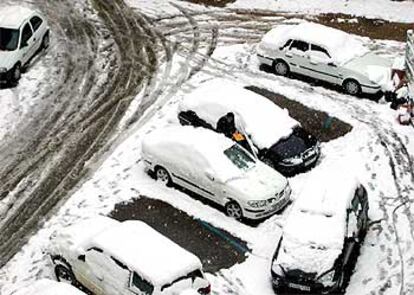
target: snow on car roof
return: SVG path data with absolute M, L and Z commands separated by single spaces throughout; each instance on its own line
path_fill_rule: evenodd
M 86 295 L 78 289 L 70 285 L 65 283 L 61 283 L 47 279 L 43 279 L 33 283 L 28 286 L 18 290 L 10 295 Z
M 241 171 L 225 156 L 224 151 L 234 145 L 234 142 L 223 135 L 204 128 L 195 128 L 191 126 L 170 126 L 165 128 L 156 130 L 147 135 L 142 142 L 142 150 L 144 155 L 158 159 L 162 159 L 166 160 L 171 159 L 176 162 L 180 161 L 182 165 L 187 165 L 193 167 L 197 170 L 201 168 L 212 169 L 221 177 L 223 181 L 241 174 Z M 196 157 L 193 155 L 202 155 L 202 157 Z M 193 163 L 196 159 L 197 163 Z
M 18 6 L 5 6 L 7 7 L 0 8 L 0 27 L 8 28 L 17 29 L 21 26 L 23 22 L 29 18 L 34 12 L 34 11 L 26 7 Z
M 242 87 L 243 86 L 231 81 L 223 79 L 214 79 L 203 84 L 184 98 L 179 107 L 181 111 L 186 111 L 191 110 L 196 112 L 198 116 L 216 128 L 218 120 L 229 112 L 234 112 L 236 119 L 236 124 L 242 127 L 245 131 L 251 138 L 254 144 L 260 148 L 269 148 L 281 139 L 289 136 L 292 132 L 293 128 L 300 125 L 298 122 L 290 117 L 286 109 L 282 109 L 264 97 Z
M 285 249 L 278 258 L 278 264 L 284 264 L 291 268 L 299 268 L 309 272 L 314 272 L 315 270 L 319 273 L 326 271 L 331 267 L 342 250 L 344 239 L 346 232 L 346 220 L 347 210 L 352 199 L 359 184 L 356 178 L 349 174 L 345 174 L 343 170 L 335 172 L 335 169 L 325 169 L 315 173 L 308 179 L 298 197 L 285 223 L 283 244 Z
M 171 283 L 176 279 L 193 271 L 202 268 L 201 262 L 198 257 L 184 249 L 143 222 L 134 220 L 128 220 L 120 223 L 106 230 L 93 238 L 92 244 L 110 254 L 124 263 L 132 270 L 137 271 L 142 277 L 156 285 L 161 286 Z
M 340 64 L 343 64 L 354 58 L 368 53 L 368 49 L 364 47 L 362 42 L 346 32 L 319 24 L 309 22 L 305 22 L 295 25 L 282 25 L 273 29 L 264 36 L 262 42 L 270 46 L 275 45 L 278 47 L 284 45 L 288 39 L 292 39 L 299 40 L 321 46 L 327 49 L 334 61 Z

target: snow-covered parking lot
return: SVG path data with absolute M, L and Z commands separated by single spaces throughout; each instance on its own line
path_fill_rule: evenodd
M 340 122 L 353 127 L 322 142 L 320 159 L 313 170 L 289 178 L 293 202 L 302 192 L 309 179 L 324 169 L 336 165 L 345 168 L 328 176 L 339 180 L 346 174 L 356 175 L 368 191 L 370 227 L 345 294 L 414 294 L 414 212 L 411 206 L 414 196 L 414 128 L 399 125 L 395 119 L 395 113 L 385 102 L 353 97 L 319 83 L 302 79 L 281 77 L 261 70 L 256 55 L 256 46 L 262 35 L 271 27 L 281 23 L 287 24 L 301 22 L 293 13 L 309 14 L 315 20 L 320 13 L 343 13 L 358 22 L 352 15 L 409 23 L 414 21 L 414 6 L 410 2 L 369 1 L 377 10 L 366 9 L 359 0 L 339 1 L 338 6 L 324 5 L 319 1 L 313 6 L 306 1 L 254 1 L 238 0 L 224 8 L 212 8 L 175 0 L 168 4 L 162 1 L 128 0 L 127 4 L 145 20 L 146 33 L 162 41 L 144 48 L 149 57 L 152 45 L 159 67 L 145 73 L 151 76 L 142 87 L 137 87 L 125 94 L 115 90 L 116 95 L 127 95 L 131 100 L 108 142 L 96 157 L 85 163 L 90 173 L 82 173 L 82 178 L 57 205 L 48 219 L 41 220 L 39 230 L 35 226 L 33 236 L 0 271 L 0 294 L 6 295 L 39 279 L 54 278 L 53 266 L 45 252 L 51 233 L 83 219 L 100 215 L 117 214 L 112 210 L 147 198 L 165 203 L 207 225 L 206 233 L 213 235 L 222 244 L 229 244 L 230 251 L 245 249 L 247 254 L 235 264 L 206 274 L 212 285 L 212 294 L 269 295 L 274 294 L 271 284 L 270 264 L 291 207 L 257 224 L 243 223 L 227 217 L 223 211 L 179 189 L 166 187 L 149 176 L 144 170 L 144 164 L 141 158 L 141 143 L 146 134 L 169 125 L 178 125 L 177 108 L 182 98 L 208 80 L 223 77 L 253 88 L 267 96 L 278 95 L 292 101 L 281 101 L 306 124 L 306 109 L 328 115 L 322 119 L 327 134 Z M 48 68 L 59 71 L 50 65 L 52 57 L 60 57 L 61 45 L 73 46 L 58 38 L 51 50 L 30 68 L 17 88 L 0 90 L 0 97 L 5 115 L 0 122 L 0 137 L 13 137 L 11 133 L 2 132 L 12 128 L 16 118 L 30 117 L 30 109 L 43 104 L 42 99 L 46 77 L 52 78 Z M 105 24 L 99 24 L 99 14 L 89 15 L 94 8 L 79 0 L 77 11 L 91 18 L 102 31 L 98 47 L 93 47 L 97 56 L 104 51 L 108 69 L 102 60 L 96 59 L 97 74 L 107 75 L 111 70 L 111 45 L 113 40 L 105 34 Z M 371 50 L 384 57 L 392 58 L 404 54 L 404 42 L 358 37 Z M 10 205 L 0 198 L 0 217 Z M 33 184 L 22 183 L 24 188 L 16 186 L 14 195 Z M 141 77 L 130 75 L 126 87 Z M 308 126 L 316 126 L 313 117 L 309 116 Z M 148 66 L 150 58 L 135 67 Z M 192 241 L 192 232 L 184 232 L 188 239 Z M 131 54 L 125 63 L 128 67 L 132 59 Z M 299 112 L 295 102 L 304 107 Z M 71 99 L 83 95 L 81 90 Z M 43 176 L 39 171 L 33 180 Z M 245 12 L 252 8 L 252 17 Z M 0 159 L 6 160 L 6 153 Z M 281 16 L 280 11 L 289 15 Z M 168 223 L 163 230 L 168 231 Z

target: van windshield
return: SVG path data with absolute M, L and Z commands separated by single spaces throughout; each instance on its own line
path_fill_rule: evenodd
M 204 278 L 203 274 L 202 273 L 200 269 L 193 271 L 188 274 L 188 275 L 180 277 L 172 282 L 163 286 L 161 289 L 162 292 L 165 289 L 169 288 L 178 282 L 188 279 L 192 279 L 191 280 L 193 283 L 196 278 Z
M 0 50 L 5 51 L 13 51 L 13 50 L 17 49 L 19 37 L 19 30 L 14 29 L 0 28 Z

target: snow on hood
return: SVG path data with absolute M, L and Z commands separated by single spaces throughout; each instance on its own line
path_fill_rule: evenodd
M 276 193 L 278 193 L 286 187 L 287 183 L 287 179 L 275 170 L 264 164 L 259 161 L 257 161 L 255 166 L 242 175 L 238 178 L 232 179 L 227 182 L 227 185 L 232 187 L 234 190 L 239 191 L 238 197 L 243 198 L 243 196 L 246 196 L 245 201 L 252 200 L 252 199 L 259 200 L 265 200 L 274 197 Z
M 268 48 L 277 49 L 291 39 L 301 40 L 310 43 L 324 47 L 329 51 L 334 62 L 341 65 L 354 58 L 366 54 L 369 50 L 364 47 L 362 41 L 351 35 L 343 31 L 318 24 L 309 22 L 305 22 L 297 25 L 280 25 L 273 29 L 264 36 L 260 45 L 260 48 Z
M 391 80 L 391 70 L 393 61 L 379 56 L 373 53 L 368 53 L 360 57 L 354 59 L 345 64 L 344 67 L 361 73 L 365 75 L 373 82 L 377 84 L 382 86 L 384 90 L 387 88 Z
M 287 110 L 279 107 L 264 97 L 242 87 L 243 86 L 231 81 L 223 79 L 214 79 L 203 84 L 194 91 L 185 97 L 179 106 L 179 111 L 186 111 L 191 110 L 196 112 L 200 118 L 215 127 L 220 118 L 230 112 L 235 113 L 237 127 L 248 134 L 255 145 L 261 149 L 265 148 L 269 148 L 283 138 L 287 137 L 293 132 L 293 128 L 300 125 L 298 122 L 290 117 Z
M 78 289 L 68 284 L 64 283 L 58 283 L 58 282 L 46 279 L 42 279 L 33 283 L 26 287 L 21 289 L 16 292 L 12 293 L 12 295 L 86 295 Z

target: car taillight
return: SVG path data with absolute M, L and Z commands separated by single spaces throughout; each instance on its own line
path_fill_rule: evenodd
M 211 286 L 210 283 L 207 287 L 199 289 L 198 292 L 199 293 L 203 295 L 207 295 L 210 294 L 211 290 Z

